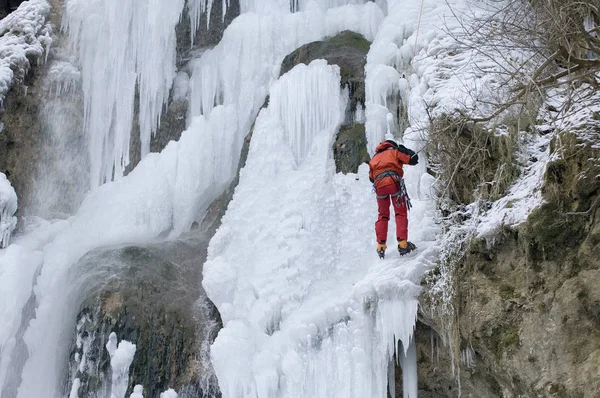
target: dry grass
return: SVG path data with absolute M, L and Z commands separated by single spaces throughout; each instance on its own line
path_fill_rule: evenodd
M 433 121 L 430 132 L 430 156 L 434 170 L 440 179 L 441 185 L 440 193 L 442 198 L 448 198 L 458 204 L 466 204 L 471 203 L 477 198 L 492 200 L 498 199 L 518 174 L 518 169 L 514 164 L 514 158 L 515 134 L 507 131 L 505 134 L 495 135 L 479 124 L 475 123 L 464 117 L 445 115 Z
M 479 115 L 471 120 L 480 122 L 492 120 L 511 107 L 527 104 L 532 95 L 543 95 L 548 89 L 558 87 L 572 90 L 587 82 L 592 88 L 591 93 L 600 87 L 600 3 L 596 0 L 528 0 L 512 0 L 508 2 L 488 0 L 488 6 L 494 11 L 486 18 L 456 16 L 463 24 L 463 32 L 459 34 L 451 34 L 463 48 L 473 51 L 496 64 L 496 79 L 509 88 L 508 97 L 496 102 L 488 115 Z

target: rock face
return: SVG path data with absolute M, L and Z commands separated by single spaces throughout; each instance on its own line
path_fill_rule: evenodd
M 360 112 L 364 110 L 365 98 L 365 87 L 364 70 L 368 51 L 371 43 L 361 35 L 350 31 L 343 31 L 335 36 L 319 41 L 306 44 L 285 57 L 281 67 L 281 74 L 286 73 L 299 63 L 309 64 L 316 59 L 325 59 L 330 64 L 334 64 L 340 66 L 341 85 L 349 90 L 349 102 L 345 119 L 339 131 L 333 146 L 337 172 L 350 173 L 356 173 L 360 164 L 370 160 L 366 147 L 365 127 Z
M 17 11 L 0 21 L 0 44 L 3 48 L 0 78 L 0 98 L 2 105 L 0 112 L 0 169 L 10 180 L 20 200 L 20 207 L 27 204 L 34 177 L 34 166 L 39 156 L 41 134 L 40 121 L 37 115 L 41 105 L 41 78 L 44 72 L 44 57 L 50 43 L 52 30 L 46 21 L 49 11 L 49 5 L 38 2 L 26 3 Z M 21 2 L 10 1 L 3 4 L 12 12 Z
M 334 64 L 340 66 L 341 83 L 343 87 L 348 87 L 350 94 L 349 112 L 354 112 L 359 103 L 364 109 L 365 95 L 365 91 L 364 70 L 366 62 L 366 58 L 371 43 L 360 34 L 350 31 L 343 31 L 336 35 L 327 39 L 306 44 L 285 57 L 282 65 L 280 74 L 284 74 L 300 63 L 308 64 L 316 59 L 325 59 L 330 64 Z
M 3 18 L 10 13 L 16 9 L 24 0 L 0 0 L 0 19 Z
M 129 372 L 128 396 L 136 385 L 143 385 L 145 397 L 157 397 L 169 388 L 174 388 L 184 397 L 219 397 L 217 382 L 211 370 L 208 348 L 220 327 L 220 318 L 216 309 L 203 293 L 200 285 L 202 268 L 208 241 L 202 232 L 180 241 L 143 247 L 133 247 L 88 254 L 82 266 L 82 275 L 94 275 L 84 284 L 88 297 L 83 303 L 77 319 L 77 339 L 71 351 L 69 381 L 65 383 L 67 395 L 72 388 L 72 380 L 79 379 L 78 396 L 104 396 L 109 390 L 111 373 L 109 353 L 105 347 L 110 333 L 115 332 L 119 341 L 126 340 L 136 345 L 136 351 Z
M 458 310 L 454 347 L 461 358 L 460 378 L 463 397 L 600 397 L 600 222 L 597 215 L 600 195 L 600 152 L 592 140 L 584 140 L 575 133 L 562 132 L 551 142 L 551 150 L 556 158 L 547 167 L 542 190 L 545 203 L 531 214 L 525 222 L 515 229 L 506 228 L 498 233 L 493 244 L 482 241 L 473 241 L 466 257 L 460 264 L 457 271 L 458 293 L 455 305 Z M 433 352 L 439 363 L 437 368 L 420 361 L 420 388 L 424 391 L 438 391 L 430 397 L 455 397 L 455 388 L 444 390 L 440 385 L 452 385 L 453 376 L 449 371 L 450 353 L 448 347 L 431 347 L 431 342 L 420 341 L 421 352 Z M 424 320 L 437 330 L 442 330 L 447 319 L 424 314 Z
M 126 396 L 130 395 L 136 385 L 143 385 L 144 397 L 157 397 L 169 388 L 174 388 L 182 398 L 221 397 L 218 384 L 210 363 L 209 347 L 222 326 L 218 311 L 206 296 L 201 285 L 202 269 L 209 241 L 219 226 L 239 178 L 239 170 L 245 165 L 251 137 L 251 132 L 244 142 L 238 170 L 238 175 L 227 190 L 211 204 L 202 223 L 195 226 L 189 234 L 177 241 L 145 246 L 135 246 L 87 254 L 79 273 L 86 279 L 76 284 L 85 287 L 73 345 L 69 357 L 69 371 L 65 374 L 64 393 L 68 395 L 72 391 L 74 382 L 80 397 L 93 396 L 107 396 L 111 382 L 110 356 L 105 346 L 111 333 L 115 332 L 119 341 L 126 340 L 136 345 L 136 352 L 129 370 L 130 378 Z
M 365 125 L 361 123 L 353 123 L 347 124 L 341 126 L 333 146 L 334 157 L 336 166 L 336 171 L 344 173 L 357 173 L 359 165 L 370 160 L 366 147 L 367 144 L 365 132 Z

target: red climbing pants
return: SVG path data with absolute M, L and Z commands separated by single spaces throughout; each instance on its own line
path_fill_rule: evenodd
M 396 230 L 396 236 L 398 240 L 408 240 L 408 228 L 407 209 L 405 201 L 401 200 L 401 196 L 389 196 L 398 193 L 398 187 L 395 183 L 390 185 L 386 185 L 376 189 L 378 209 L 378 218 L 375 224 L 376 237 L 378 243 L 387 242 L 388 223 L 390 215 L 390 198 L 394 207 Z

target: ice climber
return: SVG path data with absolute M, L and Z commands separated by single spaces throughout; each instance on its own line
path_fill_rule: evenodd
M 375 224 L 375 228 L 377 243 L 377 252 L 382 259 L 385 255 L 386 243 L 390 213 L 390 198 L 394 207 L 397 243 L 400 255 L 404 255 L 416 249 L 415 245 L 408 241 L 408 222 L 407 213 L 410 208 L 410 200 L 407 193 L 403 177 L 403 165 L 417 165 L 419 156 L 413 151 L 391 140 L 382 141 L 377 147 L 375 154 L 369 162 L 369 177 L 374 186 L 378 207 L 378 218 Z

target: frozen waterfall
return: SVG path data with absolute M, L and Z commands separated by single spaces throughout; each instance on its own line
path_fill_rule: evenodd
M 404 397 L 417 397 L 416 360 L 414 337 L 421 277 L 436 259 L 438 227 L 435 222 L 434 180 L 427 172 L 427 160 L 422 155 L 419 165 L 406 169 L 406 182 L 414 206 L 409 219 L 410 238 L 420 249 L 408 258 L 379 260 L 374 250 L 373 224 L 377 212 L 365 164 L 354 174 L 336 174 L 331 147 L 348 105 L 348 90 L 340 85 L 340 69 L 321 60 L 299 65 L 280 77 L 282 59 L 300 46 L 351 29 L 373 42 L 367 56 L 365 117 L 369 152 L 387 133 L 417 151 L 423 149 L 428 119 L 423 98 L 442 102 L 453 93 L 433 72 L 436 61 L 427 55 L 451 46 L 442 33 L 441 15 L 451 15 L 447 2 L 436 0 L 417 2 L 406 0 L 240 0 L 241 14 L 227 27 L 219 44 L 189 60 L 190 79 L 177 77 L 175 28 L 187 8 L 194 37 L 202 13 L 210 11 L 211 1 L 66 0 L 62 23 L 79 70 L 84 98 L 84 129 L 89 141 L 91 189 L 74 216 L 58 221 L 41 220 L 0 253 L 0 298 L 0 316 L 0 394 L 8 385 L 18 398 L 59 397 L 78 305 L 76 292 L 86 287 L 73 286 L 81 258 L 94 249 L 176 239 L 191 228 L 235 177 L 245 137 L 253 130 L 247 162 L 221 225 L 210 244 L 202 285 L 220 312 L 224 325 L 211 349 L 212 360 L 224 398 L 328 397 L 384 397 L 394 392 L 394 361 L 402 366 Z M 149 143 L 176 82 L 177 94 L 188 100 L 187 128 L 177 142 L 172 141 L 159 153 L 149 153 Z M 123 392 L 126 375 L 123 367 L 135 357 L 135 341 L 107 346 L 121 366 L 114 389 Z M 125 177 L 132 126 L 139 126 L 144 159 Z M 18 345 L 23 346 L 22 368 L 14 378 L 7 370 Z M 452 5 L 460 9 L 466 2 L 458 0 Z M 131 396 L 141 397 L 139 385 Z M 177 396 L 171 389 L 164 396 Z
M 137 90 L 139 97 L 139 117 L 136 121 L 139 125 L 142 157 L 149 152 L 150 138 L 158 126 L 163 107 L 168 100 L 176 72 L 175 58 L 176 52 L 175 26 L 179 23 L 185 4 L 185 0 L 172 0 L 167 3 L 155 0 L 141 2 L 132 0 L 109 0 L 92 2 L 81 0 L 67 0 L 62 23 L 65 31 L 69 33 L 72 50 L 76 55 L 81 71 L 84 100 L 84 130 L 89 139 L 91 186 L 93 187 L 122 176 L 124 169 L 129 163 L 129 152 L 130 134 L 134 121 L 134 102 Z M 190 0 L 190 16 L 196 28 L 199 14 L 204 11 L 205 0 Z

